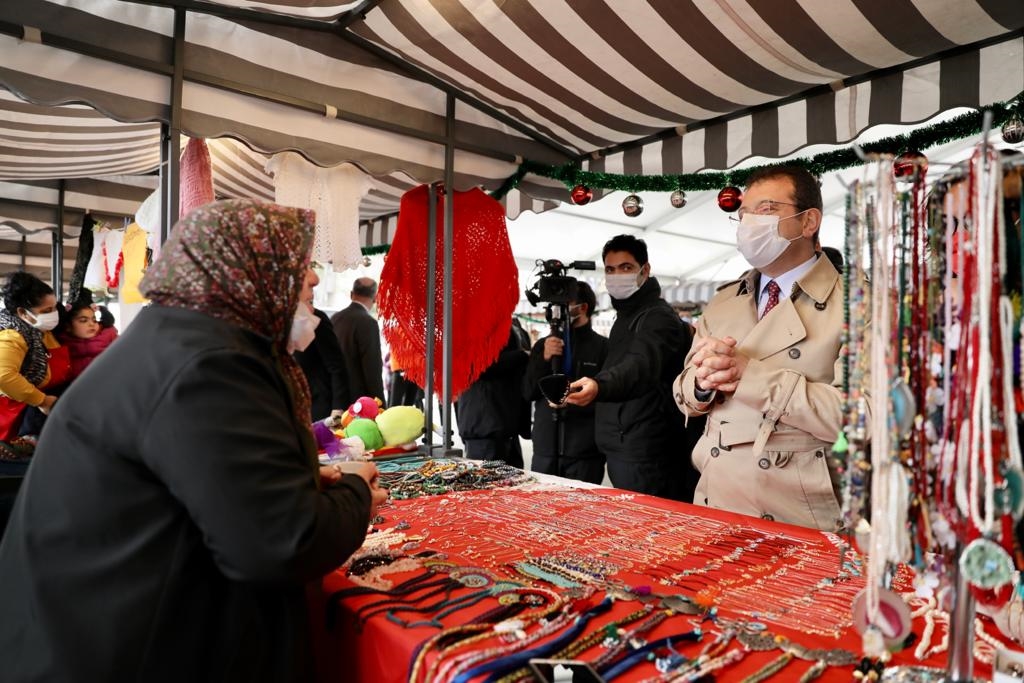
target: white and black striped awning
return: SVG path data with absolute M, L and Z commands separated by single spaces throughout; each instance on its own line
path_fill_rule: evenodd
M 367 221 L 393 213 L 404 188 L 443 178 L 447 101 L 454 98 L 455 185 L 496 188 L 526 159 L 547 164 L 574 162 L 591 171 L 664 174 L 728 168 L 750 156 L 778 157 L 814 143 L 844 143 L 875 123 L 917 123 L 945 109 L 1006 101 L 1024 90 L 1024 2 L 1001 0 L 520 0 L 333 2 L 329 0 L 221 0 L 209 2 L 82 0 L 8 0 L 0 5 L 0 124 L 0 177 L 23 180 L 151 172 L 158 162 L 158 126 L 170 121 L 176 3 L 184 19 L 181 131 L 189 136 L 240 140 L 246 146 L 213 150 L 223 173 L 217 190 L 225 194 L 264 195 L 271 187 L 259 164 L 264 155 L 294 149 L 321 166 L 355 163 L 378 180 L 360 210 Z M 528 176 L 505 200 L 509 215 L 548 208 L 568 194 L 559 183 Z M 389 234 L 384 222 L 363 228 L 376 241 Z

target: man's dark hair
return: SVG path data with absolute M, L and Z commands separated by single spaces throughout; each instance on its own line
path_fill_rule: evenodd
M 822 246 L 821 250 L 826 257 L 831 261 L 833 265 L 840 274 L 842 274 L 844 269 L 844 258 L 842 253 L 836 248 L 828 246 Z
M 602 255 L 602 260 L 606 257 L 609 252 L 617 251 L 630 253 L 641 267 L 648 262 L 648 252 L 646 243 L 642 240 L 631 235 L 623 234 L 614 237 L 604 244 Z
M 587 313 L 587 317 L 593 317 L 597 313 L 596 308 L 597 304 L 596 300 L 596 296 L 590 285 L 582 281 L 578 281 L 577 288 L 577 294 L 575 300 L 576 304 L 587 304 L 588 308 Z
M 360 297 L 373 298 L 376 296 L 378 287 L 377 282 L 369 278 L 360 278 L 354 281 L 351 293 Z
M 819 180 L 802 166 L 770 166 L 757 169 L 747 178 L 746 185 L 747 189 L 758 182 L 778 178 L 789 178 L 794 186 L 794 198 L 799 210 L 817 209 L 821 211 L 823 207 Z

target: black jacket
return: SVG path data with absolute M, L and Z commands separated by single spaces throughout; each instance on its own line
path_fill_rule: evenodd
M 521 432 L 524 400 L 521 395 L 521 384 L 529 357 L 528 352 L 521 344 L 519 335 L 512 329 L 506 345 L 499 354 L 498 358 L 458 397 L 455 407 L 459 433 L 462 439 L 479 439 L 513 437 Z
M 532 437 L 534 455 L 557 456 L 556 424 L 553 418 L 554 410 L 548 406 L 538 387 L 539 379 L 553 373 L 552 363 L 543 359 L 544 337 L 539 340 L 532 349 L 523 386 L 523 395 L 534 403 L 535 411 Z M 564 445 L 562 455 L 572 458 L 594 458 L 601 457 L 595 438 L 595 403 L 585 407 L 567 406 L 557 410 L 563 423 Z M 594 376 L 604 366 L 609 346 L 608 339 L 594 331 L 589 323 L 584 326 L 572 329 L 572 348 L 573 366 L 571 379 Z
M 353 301 L 348 307 L 334 314 L 330 319 L 345 359 L 347 369 L 350 397 L 345 407 L 362 396 L 385 399 L 382 370 L 383 362 L 381 350 L 379 325 L 362 304 Z
M 314 308 L 314 313 L 320 320 L 320 324 L 316 327 L 314 340 L 306 350 L 294 354 L 295 359 L 303 370 L 310 388 L 312 420 L 317 420 L 327 417 L 333 409 L 346 410 L 351 403 L 350 391 L 348 387 L 347 372 L 344 356 L 329 319 L 322 311 Z
M 303 586 L 337 567 L 364 541 L 371 495 L 363 479 L 349 475 L 329 490 L 317 490 L 317 468 L 293 414 L 289 394 L 266 339 L 195 311 L 151 306 L 70 386 L 49 418 L 0 548 L 0 657 L 3 681 L 294 681 L 310 677 L 308 626 Z
M 660 284 L 651 276 L 634 295 L 624 300 L 611 300 L 618 316 L 610 332 L 608 356 L 602 370 L 594 377 L 599 386 L 596 411 L 597 445 L 609 460 L 683 459 L 689 462 L 685 426 L 671 393 L 672 382 L 681 371 L 692 341 L 692 331 L 660 296 Z

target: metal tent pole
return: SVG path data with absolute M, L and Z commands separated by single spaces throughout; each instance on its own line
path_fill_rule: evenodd
M 160 174 L 162 205 L 160 235 L 160 243 L 166 241 L 179 213 L 180 147 L 183 78 L 184 68 L 185 11 L 180 8 L 175 8 L 173 64 L 170 98 L 170 123 L 161 125 L 161 163 Z
M 52 234 L 51 269 L 51 284 L 58 301 L 62 301 L 63 279 L 63 246 L 64 220 L 66 196 L 66 180 L 60 179 L 58 187 L 58 199 L 56 227 Z
M 434 385 L 433 377 L 435 361 L 434 355 L 435 343 L 435 322 L 436 256 L 436 237 L 437 233 L 436 216 L 437 201 L 436 196 L 436 185 L 432 182 L 428 187 L 428 218 L 426 251 L 427 257 L 426 290 L 425 359 L 425 446 L 428 456 L 433 450 L 433 419 Z
M 443 265 L 443 405 L 443 417 L 444 449 L 447 454 L 453 448 L 452 409 L 452 385 L 451 381 L 452 369 L 452 278 L 454 170 L 454 146 L 455 98 L 450 92 L 447 96 L 446 118 L 445 171 L 444 175 L 445 189 L 443 249 L 444 250 Z

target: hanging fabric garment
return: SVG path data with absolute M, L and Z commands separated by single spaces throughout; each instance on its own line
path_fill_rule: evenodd
M 93 230 L 93 243 L 92 254 L 85 271 L 84 280 L 84 287 L 95 292 L 112 292 L 118 289 L 120 282 L 120 275 L 123 264 L 122 245 L 125 232 L 121 230 L 112 230 L 103 223 Z
M 338 272 L 360 265 L 362 258 L 359 236 L 359 208 L 361 200 L 371 187 L 371 178 L 354 165 L 346 164 L 327 169 L 318 167 L 292 151 L 275 155 L 267 164 L 266 170 L 274 174 L 275 190 L 275 202 L 280 205 L 312 209 L 316 214 L 316 228 L 312 259 L 323 264 L 329 264 Z
M 496 359 L 508 340 L 511 316 L 518 302 L 518 270 L 509 244 L 504 209 L 498 202 L 479 189 L 454 193 L 452 260 L 452 398 L 456 398 Z M 381 275 L 378 303 L 385 338 L 393 353 L 403 358 L 407 377 L 420 386 L 426 386 L 426 305 L 428 205 L 428 186 L 422 185 L 407 192 L 401 199 L 397 230 Z M 433 383 L 435 393 L 442 391 L 443 269 L 444 251 L 439 240 L 436 245 L 437 285 L 433 300 L 435 309 L 435 360 Z M 439 235 L 444 221 L 444 195 L 439 193 L 436 217 Z
M 78 249 L 76 255 L 75 263 L 69 283 L 68 302 L 74 302 L 81 298 L 85 285 L 86 274 L 94 249 L 94 228 L 95 222 L 90 214 L 86 213 L 83 218 L 82 228 L 79 237 Z
M 132 223 L 126 228 L 121 252 L 123 256 L 123 281 L 120 294 L 120 302 L 125 303 L 144 303 L 146 300 L 139 290 L 139 284 L 146 270 L 147 234 L 137 223 Z
M 209 150 L 204 139 L 199 138 L 190 138 L 180 160 L 179 205 L 179 217 L 186 215 L 196 207 L 215 201 L 215 196 L 212 175 L 212 162 Z

